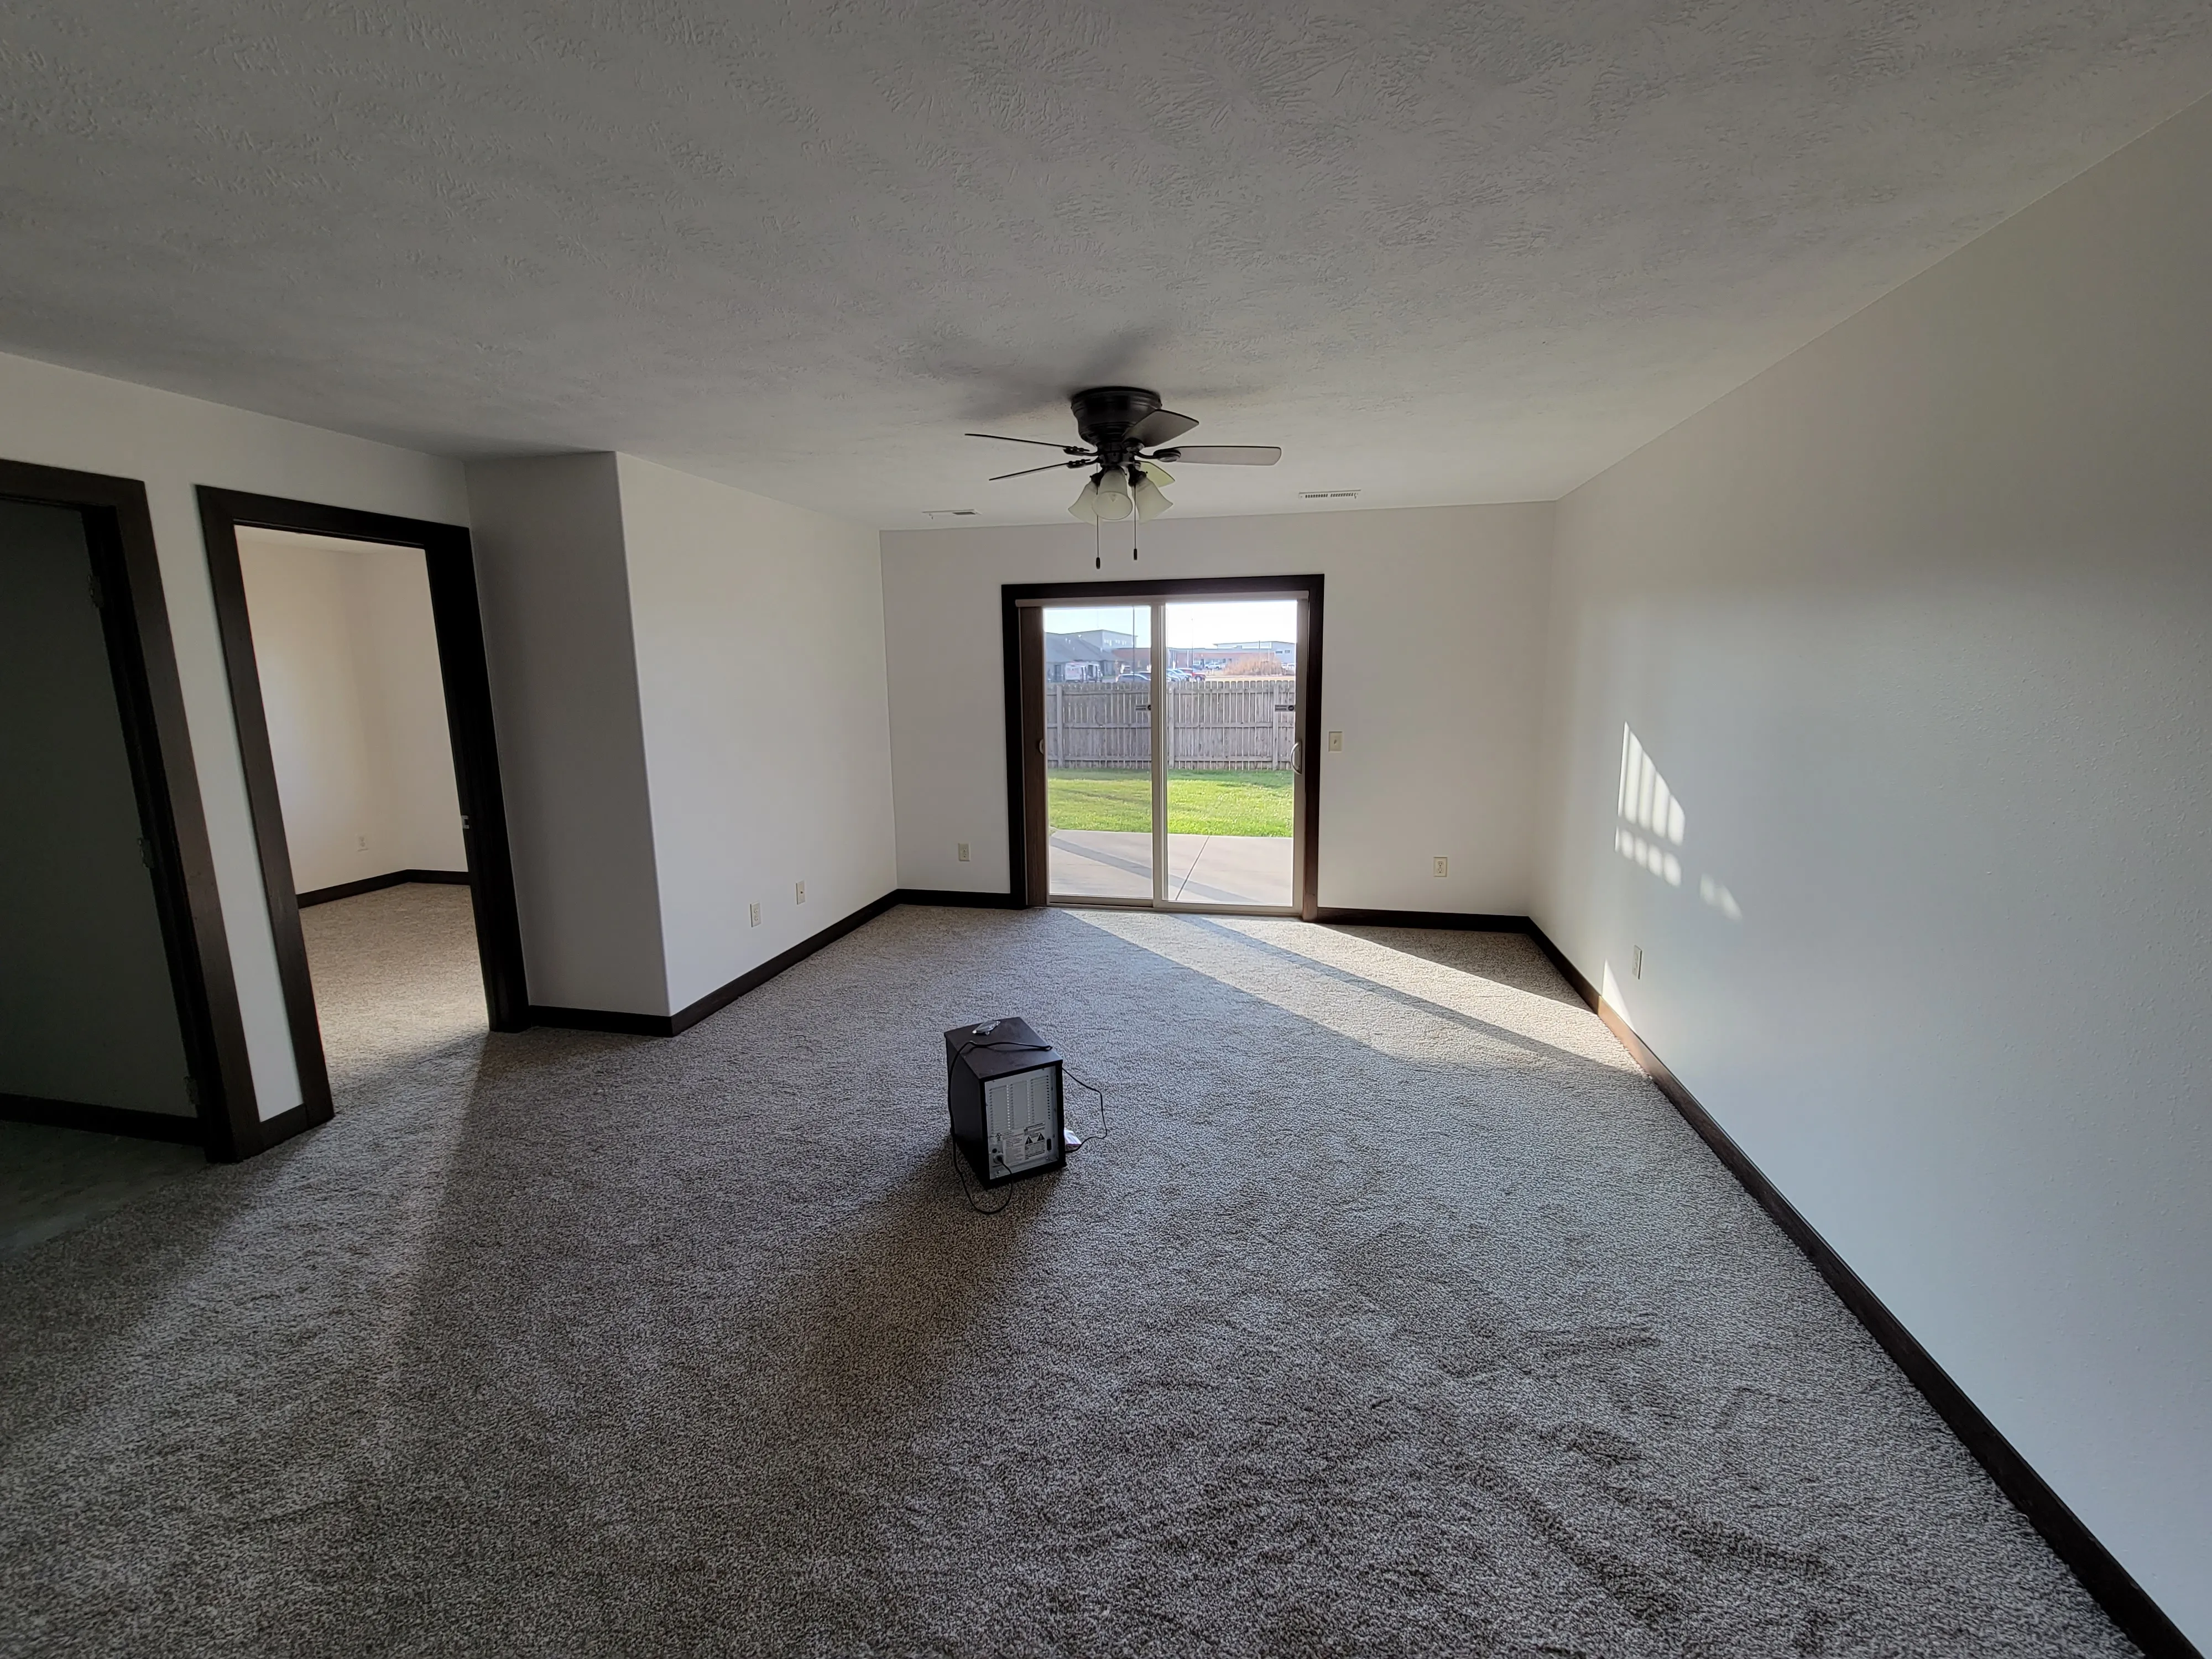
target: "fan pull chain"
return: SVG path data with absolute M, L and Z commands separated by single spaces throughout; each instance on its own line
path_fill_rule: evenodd
M 1094 568 L 1103 568 L 1103 522 L 1094 520 Z

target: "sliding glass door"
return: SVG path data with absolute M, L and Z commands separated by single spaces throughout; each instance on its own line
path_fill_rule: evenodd
M 1143 602 L 1098 607 L 1047 607 L 1044 615 L 1044 735 L 1047 778 L 1048 891 L 1054 899 L 1151 903 L 1156 894 L 1156 801 L 1152 675 L 1155 605 Z
M 1293 912 L 1302 902 L 1304 794 L 1297 716 L 1307 603 L 1302 594 L 1180 600 L 1163 597 L 1088 606 L 1042 606 L 1042 734 L 1047 896 L 1051 902 Z

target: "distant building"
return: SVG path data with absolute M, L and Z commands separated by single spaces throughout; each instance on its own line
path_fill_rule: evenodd
M 1118 654 L 1133 646 L 1133 635 L 1109 629 L 1093 629 L 1077 633 L 1045 635 L 1046 678 L 1048 683 L 1068 683 L 1114 678 L 1119 671 Z
M 1138 644 L 1132 634 L 1108 629 L 1095 629 L 1077 633 L 1044 635 L 1048 683 L 1074 683 L 1129 678 L 1151 673 L 1153 647 Z M 1255 678 L 1296 672 L 1296 643 L 1265 640 L 1255 642 L 1170 647 L 1166 653 L 1168 669 L 1177 675 Z

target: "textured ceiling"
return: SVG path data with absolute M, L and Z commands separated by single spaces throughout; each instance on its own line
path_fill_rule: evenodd
M 971 424 L 1059 439 L 1067 390 L 1109 380 L 1152 385 L 1204 423 L 1192 441 L 1281 443 L 1274 471 L 1188 468 L 1173 492 L 1184 513 L 1286 511 L 1300 489 L 1358 487 L 1361 506 L 1553 497 L 2212 88 L 2212 6 L 2149 0 L 1446 4 L 1410 0 L 1132 0 L 1111 7 L 1027 0 L 732 6 L 625 0 L 589 5 L 11 0 L 0 63 L 0 348 L 450 454 L 614 447 L 879 526 L 915 526 L 923 508 L 972 507 L 1002 522 L 1056 518 L 1074 490 L 1065 475 L 987 486 L 1024 452 L 962 440 Z

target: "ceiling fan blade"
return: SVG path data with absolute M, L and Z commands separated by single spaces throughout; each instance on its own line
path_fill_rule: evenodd
M 1048 470 L 1059 470 L 1088 465 L 1088 461 L 1079 459 L 1049 464 L 1003 475 L 998 475 L 986 481 L 995 482 Z
M 1003 441 L 1010 441 L 1055 448 L 1067 454 L 1077 454 L 1087 453 L 1074 447 L 1040 441 L 981 433 L 965 433 L 966 436 Z
M 1170 443 L 1199 423 L 1196 420 L 1173 411 L 1162 409 L 1155 411 L 1129 430 L 1129 440 L 1143 448 Z
M 1214 446 L 1177 448 L 1165 452 L 1165 459 L 1199 464 L 1262 466 L 1276 465 L 1283 453 L 1279 446 Z

